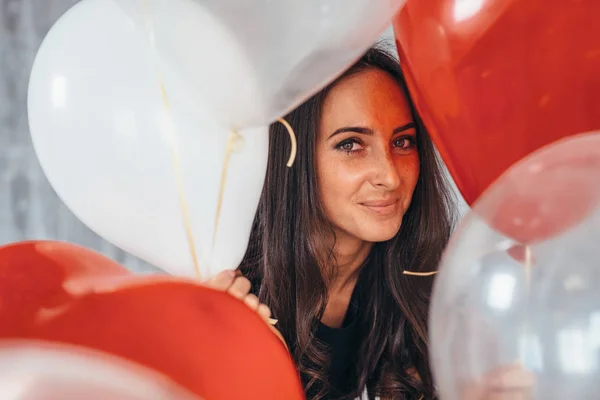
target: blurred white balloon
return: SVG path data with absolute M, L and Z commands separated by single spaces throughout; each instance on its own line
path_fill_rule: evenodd
M 227 126 L 236 127 L 260 126 L 271 122 L 282 116 L 316 92 L 348 67 L 368 49 L 386 29 L 394 15 L 407 0 L 243 0 L 117 0 L 138 27 L 138 31 L 155 45 L 167 78 L 180 74 L 185 81 L 194 87 L 195 92 L 205 97 Z
M 187 81 L 173 74 L 165 84 L 170 110 L 162 97 L 158 68 L 152 51 L 118 4 L 112 0 L 84 0 L 67 12 L 49 32 L 38 53 L 31 74 L 28 103 L 29 119 L 33 143 L 42 167 L 54 189 L 74 214 L 99 235 L 127 251 L 173 274 L 194 277 L 194 265 L 184 228 L 171 145 L 173 140 L 179 150 L 180 169 L 189 211 L 189 218 L 203 278 L 207 278 L 224 269 L 237 267 L 244 254 L 265 176 L 268 147 L 267 127 L 242 131 L 230 158 L 217 236 L 213 236 L 229 131 L 219 124 L 201 98 L 193 94 Z
M 545 400 L 596 399 L 600 389 L 600 131 L 570 137 L 543 148 L 517 164 L 503 175 L 482 195 L 455 234 L 444 256 L 435 284 L 430 313 L 430 342 L 433 370 L 441 400 L 518 399 Z
M 0 399 L 5 400 L 119 400 L 200 400 L 164 376 L 125 360 L 102 353 L 74 346 L 52 344 L 48 342 L 30 340 L 0 341 Z

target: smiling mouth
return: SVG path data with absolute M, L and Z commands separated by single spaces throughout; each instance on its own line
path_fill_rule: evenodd
M 396 200 L 376 201 L 371 201 L 359 203 L 363 207 L 372 212 L 383 216 L 396 214 L 399 209 L 399 201 L 397 198 Z

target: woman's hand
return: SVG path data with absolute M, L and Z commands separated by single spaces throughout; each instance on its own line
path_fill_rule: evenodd
M 220 273 L 210 280 L 204 283 L 204 285 L 217 290 L 225 291 L 243 302 L 253 311 L 257 312 L 260 317 L 264 320 L 279 339 L 287 346 L 283 337 L 279 331 L 273 325 L 273 321 L 271 318 L 271 309 L 266 305 L 261 303 L 256 295 L 250 293 L 251 288 L 251 284 L 249 280 L 236 272 L 237 271 L 227 270 Z
M 250 281 L 246 278 L 236 273 L 236 271 L 227 270 L 220 273 L 210 280 L 203 284 L 214 289 L 228 292 L 230 294 L 236 298 L 243 301 L 250 309 L 258 313 L 261 318 L 267 322 L 268 322 L 271 316 L 271 312 L 268 306 L 260 303 L 258 297 L 250 293 L 251 287 Z
M 498 368 L 485 375 L 479 382 L 470 384 L 465 387 L 461 398 L 464 400 L 527 400 L 531 398 L 531 391 L 535 383 L 535 375 L 524 369 L 521 365 L 517 363 Z

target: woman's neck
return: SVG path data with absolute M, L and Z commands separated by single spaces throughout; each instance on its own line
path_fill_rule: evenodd
M 337 234 L 334 250 L 337 263 L 333 279 L 327 284 L 328 294 L 328 301 L 321 319 L 322 323 L 332 328 L 337 328 L 341 327 L 345 318 L 354 289 L 356 285 L 360 269 L 367 257 L 372 247 L 372 243 L 368 243 L 357 239 L 343 235 Z
M 359 270 L 368 256 L 373 244 L 353 237 L 348 237 L 347 235 L 337 234 L 335 243 L 334 252 L 337 263 L 335 267 L 335 273 L 333 279 L 328 285 L 329 293 L 341 291 L 346 291 L 350 285 L 351 291 L 355 285 Z

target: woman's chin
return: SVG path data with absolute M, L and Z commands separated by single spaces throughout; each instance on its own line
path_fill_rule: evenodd
M 398 233 L 400 229 L 401 223 L 395 224 L 376 224 L 368 229 L 363 229 L 360 236 L 363 241 L 375 243 L 381 242 L 385 242 L 395 237 Z

